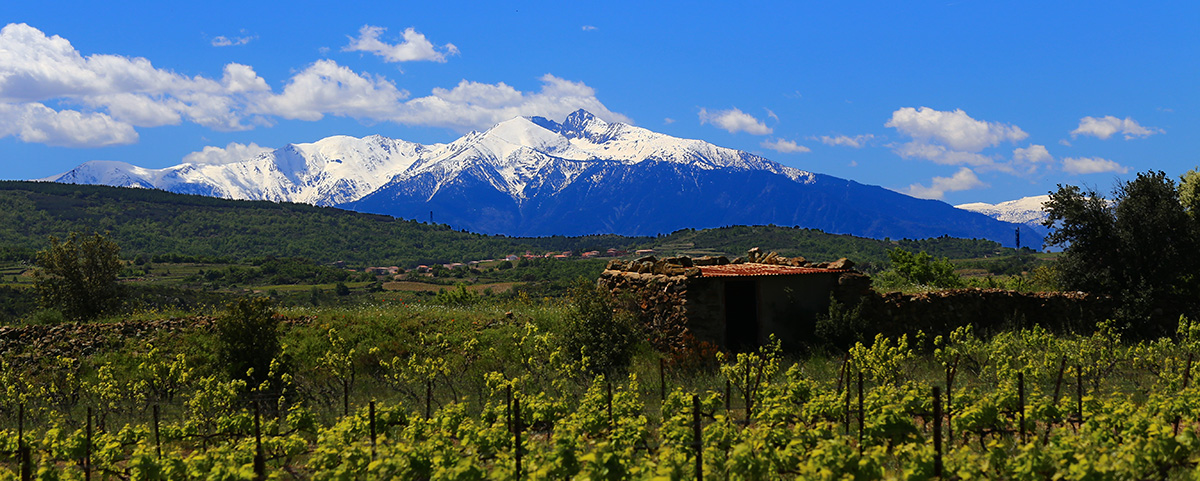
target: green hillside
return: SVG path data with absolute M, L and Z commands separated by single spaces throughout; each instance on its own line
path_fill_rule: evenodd
M 818 261 L 848 257 L 865 266 L 886 264 L 887 250 L 895 247 L 927 251 L 937 257 L 979 258 L 1012 252 L 991 241 L 942 238 L 919 240 L 877 240 L 792 227 L 770 226 L 736 226 L 702 230 L 686 229 L 656 237 L 629 237 L 613 235 L 569 237 L 518 238 L 470 233 L 445 226 L 303 204 L 227 200 L 208 197 L 175 194 L 156 190 L 32 182 L 0 181 L 0 261 L 10 262 L 30 259 L 35 251 L 45 247 L 47 235 L 64 236 L 70 232 L 108 232 L 127 258 L 170 254 L 198 260 L 241 260 L 268 257 L 304 257 L 320 263 L 343 261 L 351 265 L 393 265 L 409 267 L 421 264 L 459 262 L 533 252 L 623 249 L 632 253 L 635 249 L 654 248 L 657 254 L 724 255 L 737 256 L 754 247 Z
M 308 258 L 321 263 L 344 261 L 352 265 L 392 265 L 409 266 L 493 258 L 515 253 L 634 247 L 653 239 L 614 236 L 564 237 L 521 239 L 461 232 L 445 226 L 302 204 L 228 200 L 142 189 L 9 181 L 0 183 L 0 260 L 14 261 L 30 258 L 33 252 L 45 247 L 48 235 L 63 236 L 71 231 L 106 232 L 120 245 L 124 256 L 171 254 L 200 258 L 236 260 L 268 256 Z

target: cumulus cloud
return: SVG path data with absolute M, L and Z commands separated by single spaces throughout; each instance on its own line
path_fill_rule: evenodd
M 224 36 L 216 36 L 211 41 L 211 45 L 215 47 L 223 47 L 244 45 L 257 38 L 257 36 L 248 36 L 231 38 Z
M 827 136 L 814 137 L 814 139 L 831 146 L 843 146 L 855 148 L 860 148 L 876 137 L 872 134 L 863 134 L 851 137 L 844 135 L 840 135 L 835 137 Z
M 1129 117 L 1122 119 L 1112 116 L 1107 116 L 1099 118 L 1088 116 L 1081 119 L 1077 128 L 1070 132 L 1072 138 L 1082 135 L 1092 136 L 1105 140 L 1117 133 L 1122 133 L 1127 141 L 1136 138 L 1142 138 L 1159 133 L 1164 133 L 1161 129 L 1150 127 L 1144 127 Z
M 1021 168 L 1029 172 L 1036 171 L 1039 166 L 1047 164 L 1053 161 L 1053 157 L 1048 151 L 1044 145 L 1032 144 L 1024 148 L 1017 148 L 1013 150 L 1012 163 L 1015 167 Z
M 382 76 L 352 70 L 328 59 L 315 62 L 289 77 L 281 91 L 275 91 L 250 66 L 234 63 L 225 65 L 221 79 L 183 75 L 156 67 L 147 59 L 98 54 L 84 57 L 65 38 L 50 36 L 26 24 L 9 24 L 0 30 L 0 137 L 14 136 L 24 141 L 74 147 L 96 147 L 137 142 L 137 129 L 190 122 L 219 131 L 244 130 L 272 123 L 274 118 L 315 121 L 330 115 L 369 121 L 452 128 L 461 131 L 484 128 L 513 117 L 536 115 L 559 119 L 582 107 L 605 120 L 632 123 L 626 116 L 610 111 L 586 84 L 545 74 L 537 91 L 522 91 L 503 83 L 489 84 L 464 80 L 452 88 L 436 88 L 427 96 L 412 98 L 408 92 Z M 414 36 L 407 43 L 421 43 Z
M 753 135 L 766 135 L 771 134 L 773 130 L 755 117 L 736 108 L 711 112 L 701 107 L 699 114 L 700 124 L 709 123 L 731 133 L 735 133 L 743 131 Z
M 387 30 L 382 27 L 366 25 L 359 30 L 359 37 L 349 37 L 352 42 L 341 50 L 346 51 L 358 51 L 371 53 L 380 57 L 389 62 L 431 61 L 442 63 L 447 61 L 447 56 L 459 55 L 459 50 L 455 45 L 448 43 L 439 48 L 432 44 L 424 34 L 418 32 L 413 28 L 407 28 L 402 34 L 402 41 L 395 44 L 389 44 L 378 38 Z
M 1024 139 L 1029 136 L 1017 126 L 976 120 L 959 109 L 952 111 L 940 111 L 925 107 L 918 109 L 906 107 L 895 111 L 885 126 L 894 128 L 918 141 L 935 141 L 955 150 L 977 152 L 1005 141 L 1016 142 Z
M 891 118 L 884 124 L 912 138 L 910 142 L 891 146 L 896 153 L 905 158 L 920 158 L 946 165 L 968 165 L 974 167 L 1016 173 L 1012 166 L 998 161 L 994 156 L 981 153 L 984 149 L 1006 142 L 1017 142 L 1029 136 L 1017 126 L 974 119 L 960 109 L 952 111 L 939 111 L 924 106 L 917 109 L 906 107 L 894 111 Z
M 998 167 L 994 159 L 988 156 L 973 152 L 967 152 L 950 149 L 941 145 L 915 141 L 894 146 L 894 151 L 903 158 L 919 158 L 929 160 L 942 165 L 969 165 L 979 167 Z
M 1062 159 L 1064 171 L 1073 174 L 1087 174 L 1111 172 L 1124 174 L 1128 172 L 1128 168 L 1121 165 L 1114 161 L 1097 157 L 1068 157 Z
M 806 153 L 811 151 L 811 149 L 805 146 L 797 144 L 796 142 L 782 139 L 778 139 L 773 141 L 764 141 L 760 143 L 761 147 L 783 153 Z
M 325 114 L 379 120 L 386 119 L 399 109 L 401 100 L 410 95 L 385 79 L 367 74 L 359 74 L 328 59 L 315 62 L 291 78 L 281 94 L 269 96 L 251 108 L 253 112 L 278 116 L 283 118 L 311 121 L 320 120 Z
M 952 177 L 934 177 L 930 186 L 915 184 L 910 185 L 907 192 L 911 196 L 928 199 L 943 199 L 946 192 L 960 191 L 986 187 L 985 183 L 980 180 L 972 170 L 966 167 L 961 167 Z
M 216 165 L 233 163 L 251 159 L 263 153 L 272 151 L 272 149 L 260 146 L 253 142 L 248 145 L 232 142 L 225 147 L 207 146 L 200 151 L 187 154 L 183 159 L 183 163 Z
M 57 111 L 39 103 L 13 104 L 0 103 L 0 138 L 14 136 L 24 142 L 66 147 L 110 146 L 135 143 L 138 139 L 138 135 L 131 125 L 117 121 L 102 113 L 85 113 L 74 110 L 65 110 Z
M 91 138 L 97 142 L 93 145 L 70 142 L 55 145 L 94 146 L 111 145 L 137 138 L 128 134 L 134 126 L 147 127 L 178 124 L 185 119 L 219 130 L 240 130 L 248 128 L 239 110 L 256 94 L 270 88 L 248 65 L 228 64 L 221 80 L 199 77 L 190 77 L 154 67 L 148 59 L 98 54 L 84 57 L 63 37 L 48 35 L 26 24 L 9 24 L 0 30 L 0 102 L 29 106 L 33 111 L 54 110 L 55 105 L 86 106 L 95 112 L 76 112 L 81 118 L 92 119 L 92 125 L 109 125 L 116 134 L 111 140 L 103 136 L 77 136 L 76 140 Z M 64 115 L 74 110 L 59 108 Z
M 569 81 L 547 73 L 541 77 L 542 86 L 539 92 L 523 92 L 504 83 L 490 84 L 462 80 L 454 89 L 434 88 L 431 95 L 413 99 L 404 103 L 390 120 L 404 124 L 446 127 L 462 131 L 485 128 L 512 117 L 537 115 L 549 118 L 563 118 L 578 109 L 585 109 L 603 120 L 614 122 L 633 123 L 628 117 L 611 111 L 596 98 L 594 89 L 581 82 Z

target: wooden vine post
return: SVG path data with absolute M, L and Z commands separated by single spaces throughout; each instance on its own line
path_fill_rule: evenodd
M 863 450 L 864 428 L 864 407 L 863 384 L 863 375 L 861 370 L 860 370 L 857 377 L 858 399 L 858 449 L 860 456 Z
M 933 440 L 935 453 L 934 456 L 934 476 L 940 478 L 943 476 L 942 445 L 942 409 L 940 397 L 940 388 L 936 386 L 932 387 L 933 405 Z
M 522 466 L 522 445 L 521 432 L 523 427 L 522 424 L 519 398 L 514 398 L 513 403 L 514 415 L 513 419 L 514 425 L 514 446 L 515 468 L 515 479 L 519 480 L 523 477 Z
M 32 480 L 32 466 L 30 448 L 24 444 L 24 429 L 25 405 L 21 404 L 19 408 L 18 419 L 18 458 L 20 477 L 21 481 L 28 481 Z
M 91 407 L 87 407 L 87 412 L 85 432 L 85 444 L 84 448 L 85 452 L 84 465 L 84 477 L 85 481 L 90 481 L 91 475 L 92 461 L 91 463 L 92 439 L 93 411 Z
M 153 430 L 155 439 L 157 459 L 162 460 L 162 455 L 160 435 L 160 408 L 158 404 L 153 405 Z
M 371 455 L 373 461 L 376 456 L 376 404 L 374 400 L 369 402 L 369 425 L 370 435 Z
M 693 395 L 692 399 L 693 409 L 693 444 L 696 451 L 695 469 L 697 481 L 703 481 L 703 448 L 700 413 L 701 409 L 698 395 Z
M 254 469 L 256 480 L 261 481 L 266 480 L 266 472 L 264 451 L 262 447 L 260 409 L 259 403 L 256 401 L 254 404 L 254 430 L 256 445 L 256 450 L 254 458 Z
M 1025 400 L 1024 377 L 1024 372 L 1018 372 L 1018 401 L 1019 423 L 1019 437 L 1021 442 L 1025 443 L 1025 427 L 1026 423 L 1025 412 Z

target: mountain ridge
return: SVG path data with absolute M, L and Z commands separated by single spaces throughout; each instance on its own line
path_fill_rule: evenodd
M 748 152 L 717 146 L 701 140 L 678 138 L 622 123 L 608 123 L 581 109 L 567 116 L 562 123 L 541 117 L 515 117 L 481 132 L 473 131 L 449 143 L 426 145 L 378 136 L 361 137 L 334 136 L 306 144 L 291 144 L 249 159 L 222 164 L 183 164 L 163 169 L 146 169 L 118 162 L 89 162 L 51 181 L 159 188 L 170 191 L 239 199 L 299 202 L 423 220 L 432 212 L 438 222 L 477 232 L 520 236 L 597 234 L 654 235 L 684 228 L 704 228 L 738 224 L 791 225 L 879 238 L 920 238 L 942 236 L 992 239 L 1009 245 L 1016 226 L 939 202 L 917 199 L 879 187 L 786 166 Z

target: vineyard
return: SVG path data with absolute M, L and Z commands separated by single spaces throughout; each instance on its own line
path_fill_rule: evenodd
M 930 478 L 1091 479 L 1183 479 L 1195 477 L 1199 451 L 1200 390 L 1191 379 L 1200 328 L 1183 319 L 1175 337 L 1131 343 L 1106 323 L 1087 336 L 1059 336 L 1037 328 L 1001 333 L 984 340 L 966 326 L 945 337 L 879 338 L 841 354 L 792 358 L 771 344 L 753 353 L 722 354 L 695 365 L 643 353 L 626 373 L 609 377 L 588 375 L 582 360 L 565 353 L 552 327 L 561 312 L 552 307 L 513 311 L 396 305 L 356 311 L 323 311 L 306 317 L 291 313 L 282 353 L 259 385 L 221 375 L 205 357 L 207 329 L 156 336 L 141 333 L 79 351 L 62 350 L 42 359 L 6 350 L 0 369 L 0 479 L 731 479 L 926 479 Z

